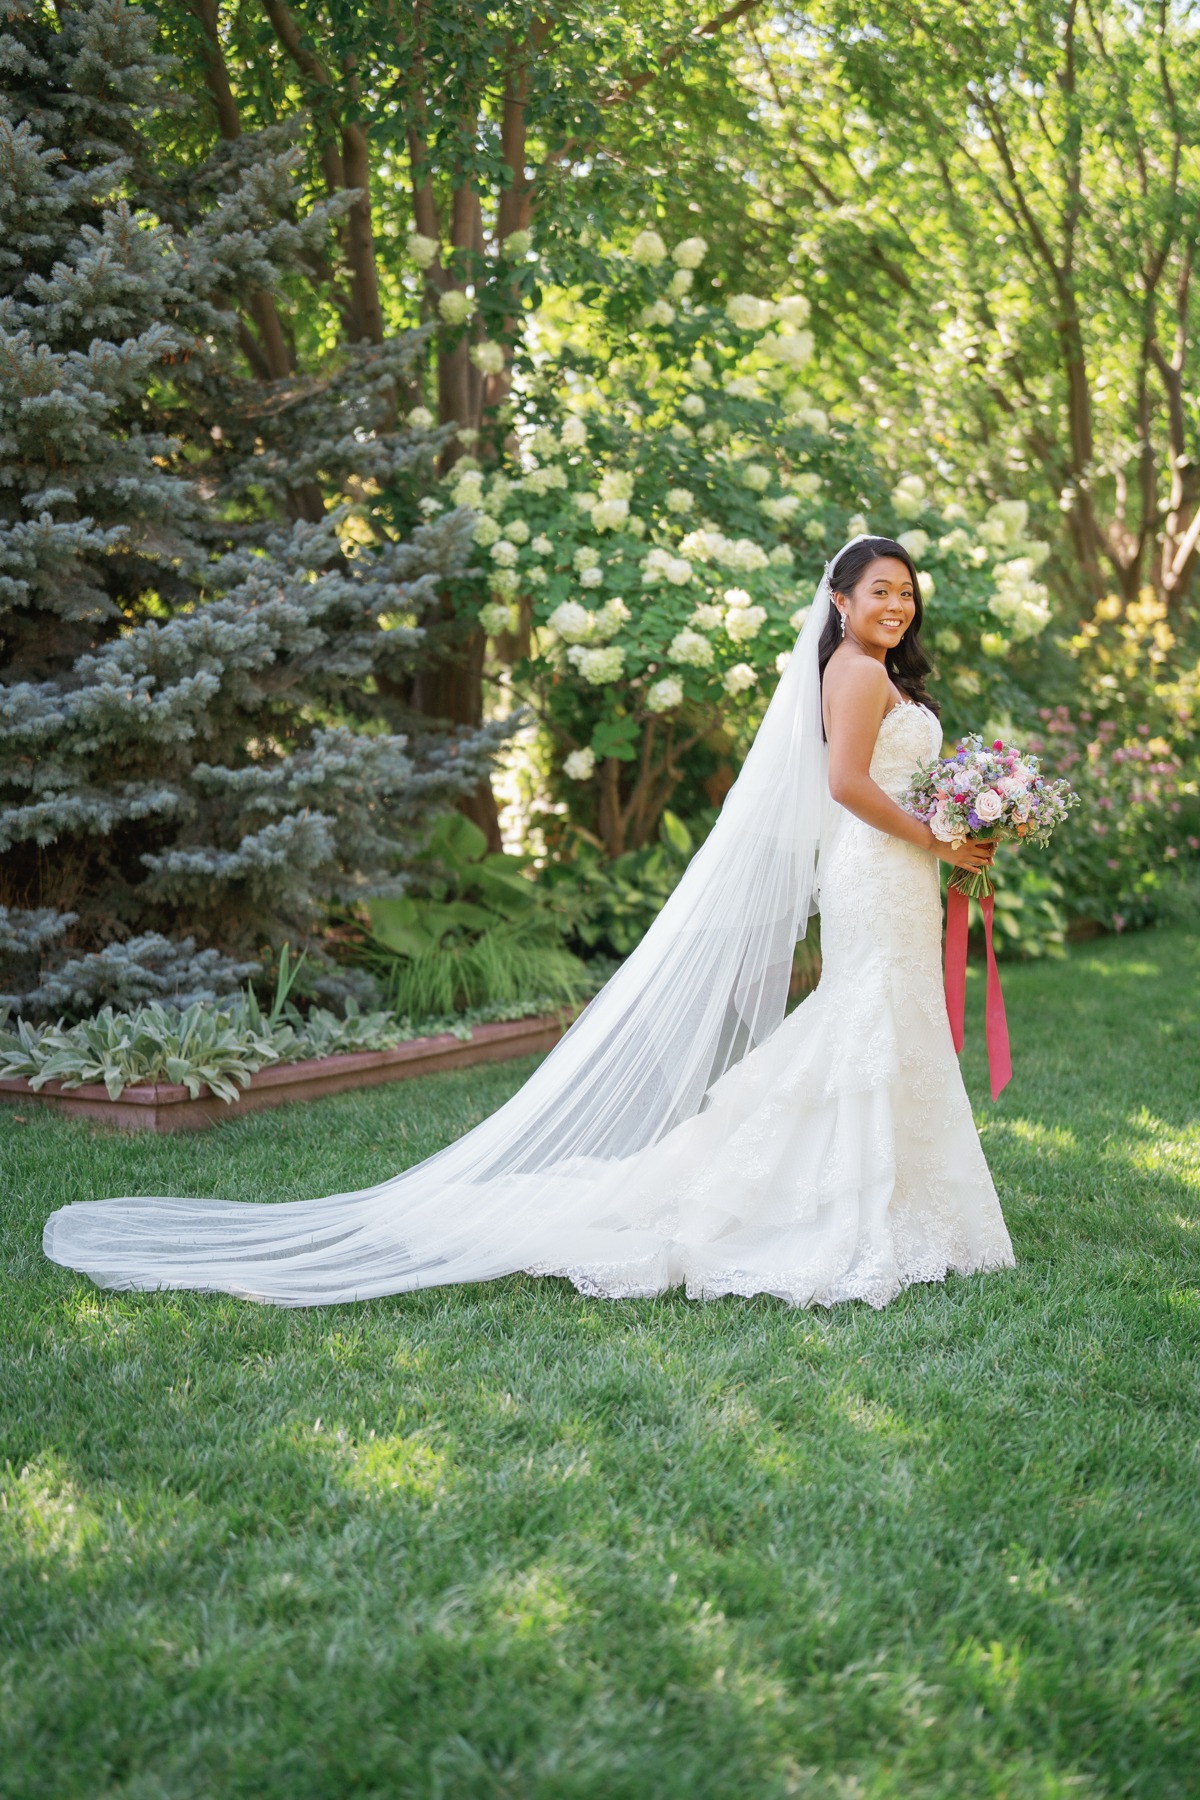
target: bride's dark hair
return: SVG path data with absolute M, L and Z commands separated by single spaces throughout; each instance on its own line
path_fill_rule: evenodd
M 914 616 L 898 644 L 886 653 L 885 666 L 890 677 L 909 699 L 922 703 L 940 717 L 940 707 L 926 692 L 923 679 L 932 666 L 918 638 L 924 615 L 916 568 L 910 555 L 898 541 L 883 537 L 868 536 L 844 549 L 833 563 L 829 575 L 831 594 L 828 617 L 823 628 L 818 650 L 819 673 L 822 680 L 827 663 L 842 640 L 841 622 L 833 594 L 850 592 L 871 562 L 882 557 L 896 558 L 906 565 L 912 583 L 915 608 Z

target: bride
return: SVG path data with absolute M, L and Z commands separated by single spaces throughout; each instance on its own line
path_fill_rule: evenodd
M 894 540 L 860 535 L 830 562 L 747 758 L 715 825 L 648 933 L 519 1091 L 493 1115 L 440 1152 L 378 1186 L 331 1197 L 276 1204 L 141 1196 L 68 1205 L 46 1223 L 46 1255 L 109 1287 L 211 1289 L 290 1306 L 333 1303 L 523 1271 L 566 1276 L 587 1295 L 650 1296 L 682 1282 L 691 1298 L 769 1293 L 801 1307 L 859 1298 L 881 1308 L 907 1285 L 1015 1263 L 954 1051 L 940 974 L 941 902 L 936 858 L 974 869 L 992 861 L 993 842 L 968 842 L 953 851 L 896 803 L 914 766 L 941 750 L 942 727 L 921 683 L 929 665 L 919 642 L 923 608 L 911 558 Z M 794 946 L 819 910 L 823 974 L 814 992 L 784 1017 Z

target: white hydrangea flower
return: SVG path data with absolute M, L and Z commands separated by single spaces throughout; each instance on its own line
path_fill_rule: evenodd
M 723 624 L 724 616 L 722 608 L 718 605 L 706 602 L 697 606 L 690 615 L 688 623 L 698 629 L 704 631 L 716 630 Z
M 700 441 L 706 444 L 714 442 L 716 437 L 716 431 L 714 425 L 710 422 L 699 428 L 697 436 Z
M 486 548 L 497 543 L 502 534 L 500 525 L 495 519 L 487 515 L 483 515 L 478 521 L 472 533 L 474 543 L 481 547 Z
M 696 380 L 702 382 L 710 382 L 714 372 L 712 363 L 702 355 L 698 353 L 693 355 L 689 365 L 690 371 Z
M 573 413 L 565 419 L 560 432 L 560 440 L 563 448 L 569 450 L 580 449 L 587 443 L 588 435 L 587 428 L 583 420 Z
M 455 506 L 477 509 L 482 505 L 482 476 L 478 471 L 470 470 L 460 474 L 455 470 L 457 478 L 451 491 L 451 496 Z
M 949 626 L 934 633 L 933 642 L 936 648 L 949 654 L 953 654 L 961 649 L 962 641 L 958 632 Z
M 669 427 L 669 435 L 678 442 L 690 442 L 692 438 L 692 433 L 689 427 L 679 420 L 674 420 Z
M 691 270 L 681 268 L 676 270 L 669 284 L 669 290 L 676 299 L 682 299 L 687 295 L 693 285 L 694 277 Z
M 730 609 L 726 617 L 725 627 L 727 635 L 736 643 L 748 642 L 757 636 L 768 615 L 766 609 L 758 604 Z
M 968 553 L 971 548 L 971 540 L 968 532 L 959 526 L 939 538 L 938 543 L 939 553 L 943 555 L 949 554 L 960 555 Z
M 847 537 L 866 535 L 869 530 L 868 522 L 866 516 L 860 513 L 852 516 L 847 524 Z
M 476 427 L 465 427 L 458 430 L 455 434 L 458 442 L 468 449 L 479 441 L 480 433 Z
M 723 678 L 723 686 L 729 694 L 736 695 L 747 691 L 757 684 L 757 673 L 749 664 L 739 663 L 728 669 Z
M 522 479 L 520 485 L 523 492 L 535 497 L 540 497 L 548 491 L 551 484 L 549 478 L 554 471 L 542 468 L 530 470 Z
M 670 326 L 676 319 L 676 309 L 666 300 L 661 298 L 642 308 L 639 314 L 639 322 L 644 329 L 656 326 Z
M 645 520 L 637 516 L 631 516 L 626 522 L 626 529 L 629 534 L 639 538 L 644 536 L 647 528 Z
M 581 574 L 586 570 L 597 567 L 600 561 L 599 553 L 593 546 L 585 545 L 579 547 L 574 553 L 572 560 L 572 565 L 576 572 Z
M 799 497 L 793 494 L 773 497 L 766 497 L 760 500 L 760 507 L 765 516 L 777 524 L 786 524 L 798 509 L 801 503 Z
M 690 512 L 694 504 L 694 496 L 691 491 L 685 488 L 679 487 L 668 489 L 666 496 L 666 506 L 669 512 L 680 514 Z
M 798 608 L 790 615 L 789 624 L 792 630 L 798 633 L 802 628 L 811 610 L 811 602 Z
M 631 471 L 614 469 L 604 472 L 599 483 L 599 494 L 603 500 L 632 499 L 634 487 L 634 477 Z
M 603 585 L 604 577 L 603 571 L 600 567 L 592 566 L 583 570 L 580 575 L 580 585 L 586 589 L 594 589 Z
M 594 751 L 588 746 L 570 753 L 561 765 L 564 773 L 572 780 L 589 780 L 594 772 L 596 760 Z
M 502 345 L 494 340 L 484 340 L 471 348 L 469 353 L 471 361 L 480 372 L 486 376 L 498 375 L 505 368 L 505 353 Z
M 821 476 L 814 471 L 805 471 L 797 474 L 792 478 L 791 485 L 792 491 L 805 500 L 812 500 L 820 493 L 823 483 Z
M 717 554 L 717 560 L 732 572 L 743 574 L 752 573 L 768 566 L 768 556 L 760 545 L 748 538 L 733 540 L 724 540 Z
M 434 496 L 425 496 L 418 503 L 418 508 L 424 517 L 431 518 L 444 509 L 443 502 Z
M 547 578 L 547 572 L 541 565 L 533 565 L 524 572 L 524 578 L 527 584 L 537 586 L 545 585 Z
M 512 491 L 512 483 L 507 476 L 497 473 L 491 479 L 483 505 L 485 510 L 494 515 L 502 511 Z
M 599 500 L 591 510 L 591 521 L 593 528 L 599 531 L 620 529 L 625 523 L 629 515 L 629 500 L 615 498 Z
M 434 415 L 430 409 L 423 405 L 419 405 L 412 408 L 406 416 L 406 423 L 415 430 L 428 430 L 434 423 Z
M 522 260 L 527 256 L 532 246 L 532 232 L 524 227 L 511 232 L 502 240 L 501 247 L 504 256 L 511 261 Z
M 524 544 L 528 542 L 531 534 L 529 525 L 524 519 L 515 518 L 508 521 L 505 527 L 505 534 L 511 542 L 518 544 Z
M 993 571 L 996 588 L 988 603 L 990 611 L 1008 626 L 1015 640 L 1031 638 L 1039 634 L 1049 623 L 1051 614 L 1049 593 L 1045 586 L 1034 579 L 1034 561 L 1027 557 L 1019 557 L 996 565 Z
M 461 326 L 470 318 L 476 309 L 475 300 L 459 289 L 453 288 L 445 291 L 439 296 L 438 303 L 439 316 L 446 325 L 454 327 Z
M 506 600 L 514 598 L 519 591 L 521 578 L 516 568 L 500 567 L 490 573 L 490 587 L 493 592 Z
M 495 635 L 509 629 L 512 622 L 512 612 L 507 604 L 500 602 L 492 602 L 481 607 L 479 614 L 480 623 L 489 635 Z
M 918 571 L 918 584 L 920 595 L 923 601 L 929 601 L 936 589 L 936 584 L 934 576 L 926 571 Z
M 733 399 L 755 400 L 760 397 L 761 391 L 757 379 L 750 375 L 734 375 L 725 377 L 724 386 L 726 394 Z
M 828 412 L 818 407 L 802 406 L 791 413 L 786 420 L 788 424 L 806 427 L 822 434 L 829 430 Z
M 803 534 L 806 540 L 815 543 L 823 542 L 827 534 L 826 522 L 820 518 L 812 518 L 806 522 Z
M 810 302 L 803 294 L 785 296 L 777 301 L 774 309 L 777 321 L 789 331 L 798 331 L 808 324 L 811 312 Z
M 1015 543 L 1022 538 L 1027 527 L 1029 512 L 1028 502 L 1022 500 L 999 500 L 987 508 L 986 521 L 1000 524 L 1003 532 L 1000 542 Z
M 664 570 L 668 583 L 675 586 L 685 586 L 692 580 L 692 570 L 690 562 L 684 557 L 669 557 Z
M 671 661 L 690 666 L 703 667 L 711 666 L 714 658 L 713 645 L 709 639 L 696 630 L 684 629 L 674 635 L 666 653 Z
M 706 523 L 704 526 L 685 535 L 679 546 L 680 554 L 691 561 L 707 562 L 717 560 L 717 552 L 727 541 L 717 529 Z
M 590 637 L 592 629 L 592 613 L 576 601 L 563 601 L 549 615 L 548 624 L 567 643 L 583 642 Z
M 732 587 L 725 590 L 723 598 L 726 606 L 736 609 L 748 607 L 754 603 L 751 594 L 743 588 Z
M 791 567 L 794 562 L 794 552 L 789 544 L 779 544 L 772 548 L 768 556 L 769 565 L 780 567 Z
M 953 523 L 965 523 L 969 520 L 966 508 L 959 502 L 953 501 L 944 508 L 942 516 L 947 521 Z
M 620 646 L 586 647 L 582 645 L 574 645 L 567 652 L 568 660 L 575 667 L 582 678 L 591 685 L 602 685 L 619 679 L 624 669 L 624 652 Z
M 916 518 L 924 508 L 926 492 L 925 485 L 922 479 L 915 475 L 905 475 L 893 488 L 890 497 L 892 507 L 897 516 L 903 519 Z
M 708 243 L 700 236 L 693 236 L 680 241 L 671 252 L 672 258 L 679 268 L 685 270 L 694 270 L 700 265 L 708 251 Z
M 649 711 L 659 713 L 671 710 L 682 704 L 684 697 L 683 683 L 677 676 L 666 676 L 653 683 L 646 692 L 645 703 Z
M 735 327 L 748 330 L 761 330 L 770 323 L 773 309 L 770 302 L 748 294 L 736 294 L 727 299 L 725 310 L 727 316 Z
M 680 404 L 680 410 L 688 416 L 694 418 L 702 417 L 706 410 L 706 403 L 700 394 L 690 393 L 684 396 Z
M 647 228 L 638 233 L 630 246 L 629 254 L 632 260 L 648 267 L 656 267 L 664 261 L 667 253 L 665 243 L 657 231 Z
M 814 347 L 813 333 L 806 331 L 782 332 L 769 335 L 762 340 L 760 347 L 763 353 L 776 359 L 793 369 L 800 369 L 807 365 L 812 358 Z
M 406 245 L 409 256 L 419 269 L 427 269 L 439 254 L 439 243 L 436 239 L 414 231 L 408 234 Z
M 598 503 L 598 499 L 595 494 L 587 490 L 581 490 L 572 496 L 573 503 L 577 510 L 586 515 L 590 515 Z
M 615 636 L 633 616 L 622 598 L 614 597 L 604 604 L 593 616 L 593 638 L 603 641 Z
M 925 555 L 929 548 L 931 541 L 929 534 L 919 527 L 898 535 L 896 540 L 915 562 L 919 562 Z
M 739 471 L 742 484 L 758 494 L 764 492 L 771 482 L 772 472 L 770 466 L 757 462 L 750 462 L 743 465 Z
M 789 651 L 782 651 L 777 654 L 775 661 L 775 668 L 777 673 L 783 674 L 791 660 L 792 653 Z
M 543 491 L 554 490 L 565 490 L 569 484 L 567 472 L 559 466 L 552 466 L 538 472 L 542 478 Z
M 535 455 L 542 458 L 554 456 L 559 448 L 559 442 L 552 428 L 542 424 L 530 436 L 527 447 Z
M 550 556 L 553 552 L 554 548 L 552 540 L 543 533 L 533 538 L 530 546 L 532 553 L 540 557 Z

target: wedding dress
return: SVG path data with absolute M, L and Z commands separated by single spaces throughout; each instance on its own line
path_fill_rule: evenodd
M 52 1215 L 45 1229 L 46 1254 L 110 1287 L 211 1289 L 287 1305 L 324 1304 L 521 1271 L 566 1276 L 583 1293 L 611 1298 L 653 1295 L 682 1282 L 691 1298 L 766 1293 L 800 1306 L 860 1299 L 880 1308 L 910 1283 L 1014 1265 L 1013 1252 L 954 1052 L 940 969 L 942 910 L 936 857 L 870 826 L 829 797 L 816 645 L 830 600 L 829 563 L 808 620 L 723 812 L 646 938 L 512 1099 L 453 1145 L 377 1187 L 322 1199 L 271 1203 L 138 1197 L 71 1204 Z M 904 701 L 884 714 L 870 763 L 871 778 L 897 798 L 919 760 L 938 754 L 943 731 L 931 709 Z M 793 946 L 819 908 L 823 970 L 816 989 L 783 1017 Z

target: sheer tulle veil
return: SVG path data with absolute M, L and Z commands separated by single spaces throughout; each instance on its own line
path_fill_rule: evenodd
M 325 1304 L 530 1269 L 547 1272 L 647 1262 L 646 1292 L 661 1283 L 663 1253 L 635 1199 L 657 1143 L 703 1107 L 709 1086 L 783 1021 L 794 947 L 817 908 L 820 857 L 836 830 L 822 726 L 818 646 L 830 603 L 829 563 L 747 757 L 712 830 L 648 933 L 516 1094 L 500 1109 L 439 1153 L 375 1187 L 317 1199 L 268 1203 L 146 1196 L 77 1203 L 54 1212 L 44 1229 L 46 1255 L 111 1287 L 219 1290 L 285 1305 Z

